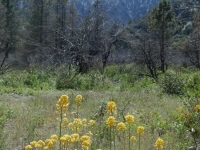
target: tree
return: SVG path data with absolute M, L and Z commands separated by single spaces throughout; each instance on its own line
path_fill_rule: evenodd
M 2 57 L 0 65 L 0 69 L 3 73 L 7 68 L 8 66 L 5 65 L 6 60 L 11 52 L 15 51 L 18 40 L 18 24 L 16 18 L 16 11 L 15 7 L 16 5 L 14 0 L 2 0 L 1 3 L 0 7 L 2 8 L 1 10 L 1 14 L 2 20 L 1 20 L 3 24 L 1 24 L 1 29 L 2 33 L 0 41 L 1 42 L 0 53 Z
M 199 49 L 200 45 L 200 10 L 199 10 L 194 14 L 193 21 L 193 32 L 189 35 L 188 40 L 187 40 L 184 48 L 187 56 L 192 64 L 193 65 L 200 69 L 200 47 Z
M 156 6 L 152 11 L 149 16 L 150 21 L 149 25 L 151 32 L 153 32 L 158 39 L 160 48 L 159 47 L 160 51 L 159 53 L 160 55 L 160 68 L 163 73 L 165 72 L 166 68 L 166 54 L 167 40 L 169 39 L 170 35 L 170 30 L 171 28 L 174 24 L 174 14 L 172 11 L 172 7 L 170 2 L 166 0 L 162 0 L 159 4 L 157 8 Z

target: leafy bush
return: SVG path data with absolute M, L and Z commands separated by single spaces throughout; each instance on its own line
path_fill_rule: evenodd
M 170 72 L 166 73 L 163 77 L 164 78 L 161 78 L 160 86 L 163 88 L 164 92 L 169 93 L 167 94 L 183 95 L 184 93 L 184 86 L 185 82 L 183 77 L 174 72 Z

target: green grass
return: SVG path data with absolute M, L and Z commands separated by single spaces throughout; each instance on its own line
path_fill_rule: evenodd
M 182 69 L 172 72 L 176 75 L 172 76 L 177 83 L 173 85 L 167 83 L 169 79 L 162 75 L 157 83 L 149 77 L 136 76 L 133 64 L 125 66 L 109 66 L 106 73 L 102 74 L 97 71 L 83 75 L 79 75 L 71 80 L 67 80 L 76 88 L 69 89 L 63 88 L 56 90 L 56 83 L 59 79 L 61 84 L 65 85 L 65 79 L 61 79 L 56 71 L 48 74 L 44 71 L 35 70 L 11 72 L 1 76 L 0 87 L 0 104 L 7 109 L 15 113 L 12 117 L 6 113 L 1 116 L 6 116 L 6 122 L 2 121 L 4 125 L 2 128 L 4 134 L 0 138 L 0 143 L 7 150 L 22 149 L 33 140 L 44 140 L 48 138 L 53 134 L 59 134 L 59 115 L 56 111 L 56 104 L 60 96 L 64 94 L 68 95 L 70 104 L 67 112 L 67 118 L 72 120 L 74 116 L 70 113 L 75 110 L 75 96 L 80 93 L 83 97 L 83 102 L 80 108 L 81 118 L 102 120 L 101 133 L 93 140 L 93 149 L 100 148 L 104 150 L 109 149 L 109 144 L 107 140 L 107 130 L 105 126 L 105 122 L 108 116 L 105 111 L 103 119 L 98 117 L 99 112 L 101 106 L 106 107 L 107 102 L 113 100 L 117 104 L 118 112 L 116 118 L 119 122 L 123 121 L 123 117 L 128 114 L 134 115 L 135 120 L 132 133 L 136 136 L 136 127 L 140 125 L 144 126 L 146 132 L 141 137 L 141 150 L 145 149 L 155 149 L 154 145 L 156 140 L 160 136 L 165 142 L 165 150 L 181 150 L 186 149 L 193 144 L 193 137 L 184 123 L 177 108 L 183 107 L 186 109 L 194 107 L 196 103 L 191 103 L 187 98 L 188 95 L 186 91 L 189 91 L 191 96 L 199 92 L 199 71 L 189 71 Z M 185 83 L 182 93 L 176 92 L 168 93 L 165 88 L 182 85 L 181 81 Z M 117 150 L 122 149 L 118 136 L 116 143 Z M 190 102 L 190 105 L 184 106 L 184 101 Z M 131 145 L 135 148 L 139 147 L 137 143 Z M 193 121 L 199 121 L 198 115 Z M 184 80 L 175 80 L 180 77 Z M 174 75 L 170 71 L 169 75 Z

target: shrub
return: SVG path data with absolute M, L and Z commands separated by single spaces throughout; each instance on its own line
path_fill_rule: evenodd
M 169 93 L 167 94 L 182 95 L 184 94 L 184 86 L 185 82 L 183 77 L 174 72 L 169 72 L 165 74 L 161 80 L 160 85 L 163 88 L 164 92 Z

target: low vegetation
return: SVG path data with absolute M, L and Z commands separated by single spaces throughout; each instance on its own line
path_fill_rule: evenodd
M 145 75 L 142 69 L 143 75 L 142 76 L 134 64 L 120 64 L 118 65 L 110 65 L 103 74 L 97 71 L 95 71 L 80 75 L 72 71 L 70 75 L 62 67 L 51 71 L 47 68 L 42 70 L 38 70 L 34 67 L 25 71 L 20 70 L 1 75 L 0 87 L 0 105 L 1 109 L 0 128 L 1 132 L 0 137 L 0 149 L 41 149 L 111 149 L 117 150 L 122 149 L 128 150 L 131 149 L 167 149 L 180 150 L 199 146 L 200 132 L 199 124 L 200 116 L 200 101 L 199 97 L 200 87 L 199 85 L 200 81 L 199 71 L 187 68 L 171 68 L 164 74 L 159 74 L 159 78 L 157 81 Z

